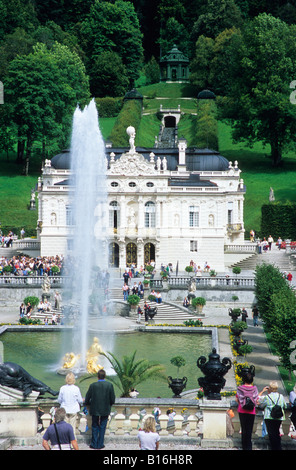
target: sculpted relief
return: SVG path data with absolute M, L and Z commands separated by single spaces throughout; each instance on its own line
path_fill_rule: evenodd
M 137 176 L 144 175 L 156 175 L 157 173 L 154 167 L 154 163 L 150 163 L 146 161 L 143 155 L 135 153 L 133 154 L 125 153 L 116 161 L 110 165 L 110 169 L 108 170 L 108 174 L 111 175 Z

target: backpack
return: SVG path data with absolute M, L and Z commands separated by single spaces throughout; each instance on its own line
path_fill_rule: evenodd
M 242 407 L 244 410 L 251 411 L 255 408 L 255 404 L 254 403 L 250 397 L 246 397 L 245 400 L 244 405 Z
M 278 399 L 276 405 L 271 398 L 269 395 L 269 397 L 272 402 L 274 405 L 271 410 L 270 416 L 274 419 L 281 419 L 279 418 L 283 417 L 283 413 L 282 408 L 278 403 L 280 396 L 279 394 Z

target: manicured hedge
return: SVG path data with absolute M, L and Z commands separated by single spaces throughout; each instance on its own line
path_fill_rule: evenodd
M 216 103 L 212 100 L 200 100 L 197 104 L 197 110 L 196 133 L 196 146 L 199 148 L 208 148 L 214 150 L 218 150 L 218 128 L 216 116 Z
M 120 112 L 122 108 L 123 104 L 123 99 L 121 98 L 105 97 L 103 98 L 97 98 L 95 99 L 99 115 L 99 117 L 105 118 L 112 117 L 116 117 Z
M 283 240 L 288 239 L 296 240 L 296 204 L 290 203 L 270 203 L 262 206 L 261 213 L 261 232 L 262 236 L 268 236 L 271 234 L 275 240 L 280 236 Z
M 129 137 L 126 132 L 126 130 L 129 126 L 133 126 L 137 130 L 140 124 L 142 112 L 142 106 L 140 100 L 127 100 L 124 104 L 122 109 L 118 116 L 109 138 L 112 143 L 114 147 L 127 147 L 129 144 Z
M 255 291 L 258 302 L 258 306 L 260 317 L 264 323 L 264 330 L 269 333 L 272 343 L 283 367 L 288 370 L 291 378 L 291 373 L 296 367 L 291 358 L 291 355 L 295 357 L 295 347 L 291 348 L 292 341 L 296 339 L 296 299 L 295 294 L 279 269 L 271 265 L 264 264 L 256 267 L 256 275 L 255 279 L 256 291 Z

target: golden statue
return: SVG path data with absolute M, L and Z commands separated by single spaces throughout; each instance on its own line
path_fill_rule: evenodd
M 72 352 L 70 353 L 66 353 L 63 359 L 63 364 L 62 368 L 65 369 L 69 369 L 73 368 L 77 361 L 80 357 L 80 355 L 76 355 Z
M 97 373 L 99 369 L 104 369 L 102 368 L 104 367 L 97 363 L 99 355 L 100 355 L 104 352 L 103 351 L 98 341 L 98 337 L 94 337 L 93 342 L 93 343 L 87 352 L 86 358 L 87 366 L 87 371 L 92 374 Z
M 94 337 L 93 343 L 86 353 L 86 361 L 87 365 L 86 366 L 88 373 L 93 374 L 97 373 L 97 371 L 104 368 L 98 362 L 99 355 L 103 354 L 103 351 L 98 341 L 98 337 Z M 66 353 L 63 359 L 63 364 L 62 369 L 72 369 L 80 358 L 80 355 L 76 355 L 72 352 L 70 353 Z

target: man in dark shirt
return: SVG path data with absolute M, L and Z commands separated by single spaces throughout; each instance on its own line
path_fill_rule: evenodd
M 105 371 L 102 369 L 98 371 L 98 381 L 90 385 L 85 398 L 85 405 L 90 407 L 90 414 L 92 417 L 92 437 L 90 447 L 96 449 L 100 449 L 104 448 L 104 437 L 109 415 L 111 411 L 111 407 L 115 402 L 115 394 L 113 386 L 111 383 L 105 380 L 106 375 Z
M 78 445 L 74 435 L 73 427 L 69 423 L 65 422 L 66 412 L 64 408 L 58 408 L 55 413 L 54 423 L 49 426 L 44 435 L 42 444 L 45 450 L 68 450 L 72 447 L 74 450 L 78 450 Z M 51 444 L 51 448 L 48 442 L 49 440 Z

